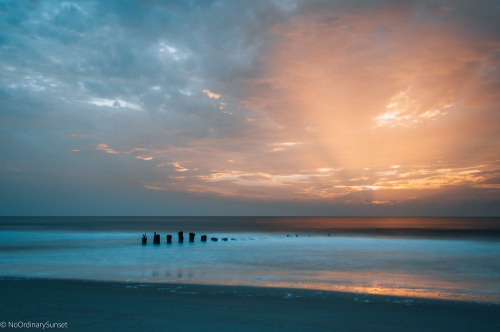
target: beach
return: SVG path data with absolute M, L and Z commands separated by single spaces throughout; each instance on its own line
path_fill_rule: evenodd
M 411 331 L 492 331 L 500 329 L 500 306 L 495 304 L 483 304 L 459 301 L 449 301 L 295 289 L 231 286 L 219 286 L 160 283 L 134 283 L 24 278 L 1 278 L 0 291 L 2 295 L 0 320 L 4 322 L 31 324 L 38 322 L 61 323 L 60 328 L 75 331 L 106 331 L 113 330 L 126 331 L 149 330 L 207 331 Z
M 500 267 L 500 242 L 497 237 L 498 219 L 448 218 L 403 219 L 395 218 L 253 218 L 181 218 L 173 217 L 151 218 L 0 218 L 0 323 L 5 322 L 5 329 L 66 329 L 72 331 L 174 331 L 500 331 L 500 286 L 498 282 Z M 176 235 L 182 225 L 186 235 L 193 230 L 196 234 L 195 242 L 180 243 Z M 161 234 L 161 242 L 158 246 L 151 243 L 153 230 Z M 145 246 L 141 244 L 142 228 L 151 238 Z M 203 233 L 220 240 L 203 242 L 199 239 Z M 174 234 L 173 244 L 166 244 L 166 234 Z

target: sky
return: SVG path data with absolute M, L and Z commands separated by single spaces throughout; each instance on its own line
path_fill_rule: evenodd
M 496 0 L 455 1 L 323 0 L 188 1 L 130 0 L 83 1 L 0 1 L 0 215 L 208 215 L 453 216 L 500 216 L 500 3 Z

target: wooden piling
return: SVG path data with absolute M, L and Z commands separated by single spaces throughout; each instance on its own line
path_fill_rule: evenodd
M 190 243 L 194 242 L 195 234 L 196 233 L 189 233 L 189 241 Z
M 179 231 L 181 232 L 178 232 L 178 241 L 179 243 L 183 243 L 184 240 L 183 231 Z
M 206 242 L 207 240 L 207 235 L 202 235 L 201 238 L 201 242 Z
M 160 234 L 156 234 L 156 232 L 154 233 L 153 244 L 158 245 L 160 244 Z
M 145 232 L 142 237 L 142 244 L 145 245 L 147 244 L 147 237 Z
M 167 244 L 172 244 L 172 234 L 171 236 L 170 234 L 166 236 L 167 242 Z
M 212 236 L 211 241 L 216 242 L 218 241 L 218 238 L 213 237 Z

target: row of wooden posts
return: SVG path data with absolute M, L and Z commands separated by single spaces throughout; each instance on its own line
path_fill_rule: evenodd
M 160 235 L 155 232 L 153 238 L 153 244 L 159 245 L 160 243 Z M 184 241 L 184 235 L 183 231 L 179 231 L 181 232 L 178 232 L 178 243 L 183 243 Z M 195 239 L 195 233 L 189 233 L 189 242 L 193 243 Z M 168 234 L 166 237 L 167 244 L 171 244 L 172 242 L 172 235 Z M 147 244 L 147 235 L 143 233 L 142 240 L 142 244 L 145 245 Z M 207 235 L 201 235 L 201 242 L 206 242 L 207 240 Z M 215 242 L 218 241 L 218 238 L 212 236 L 211 241 Z M 224 241 L 228 241 L 228 238 L 223 238 L 220 240 Z

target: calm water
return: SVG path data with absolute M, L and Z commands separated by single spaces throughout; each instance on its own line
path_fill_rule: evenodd
M 60 218 L 0 218 L 0 275 L 144 282 L 164 282 L 308 288 L 313 289 L 491 302 L 500 303 L 500 218 L 378 218 L 230 217 L 106 218 Z M 202 234 L 219 238 L 218 242 L 201 243 L 198 237 Z M 152 234 L 155 230 L 161 234 L 161 246 L 152 246 Z M 185 232 L 185 244 L 178 244 L 176 234 L 180 229 Z M 187 232 L 197 233 L 196 243 L 187 243 Z M 164 236 L 169 233 L 175 235 L 173 244 L 167 246 Z M 140 242 L 143 231 L 149 235 L 148 245 L 142 246 Z M 219 240 L 224 237 L 230 238 L 227 242 Z

